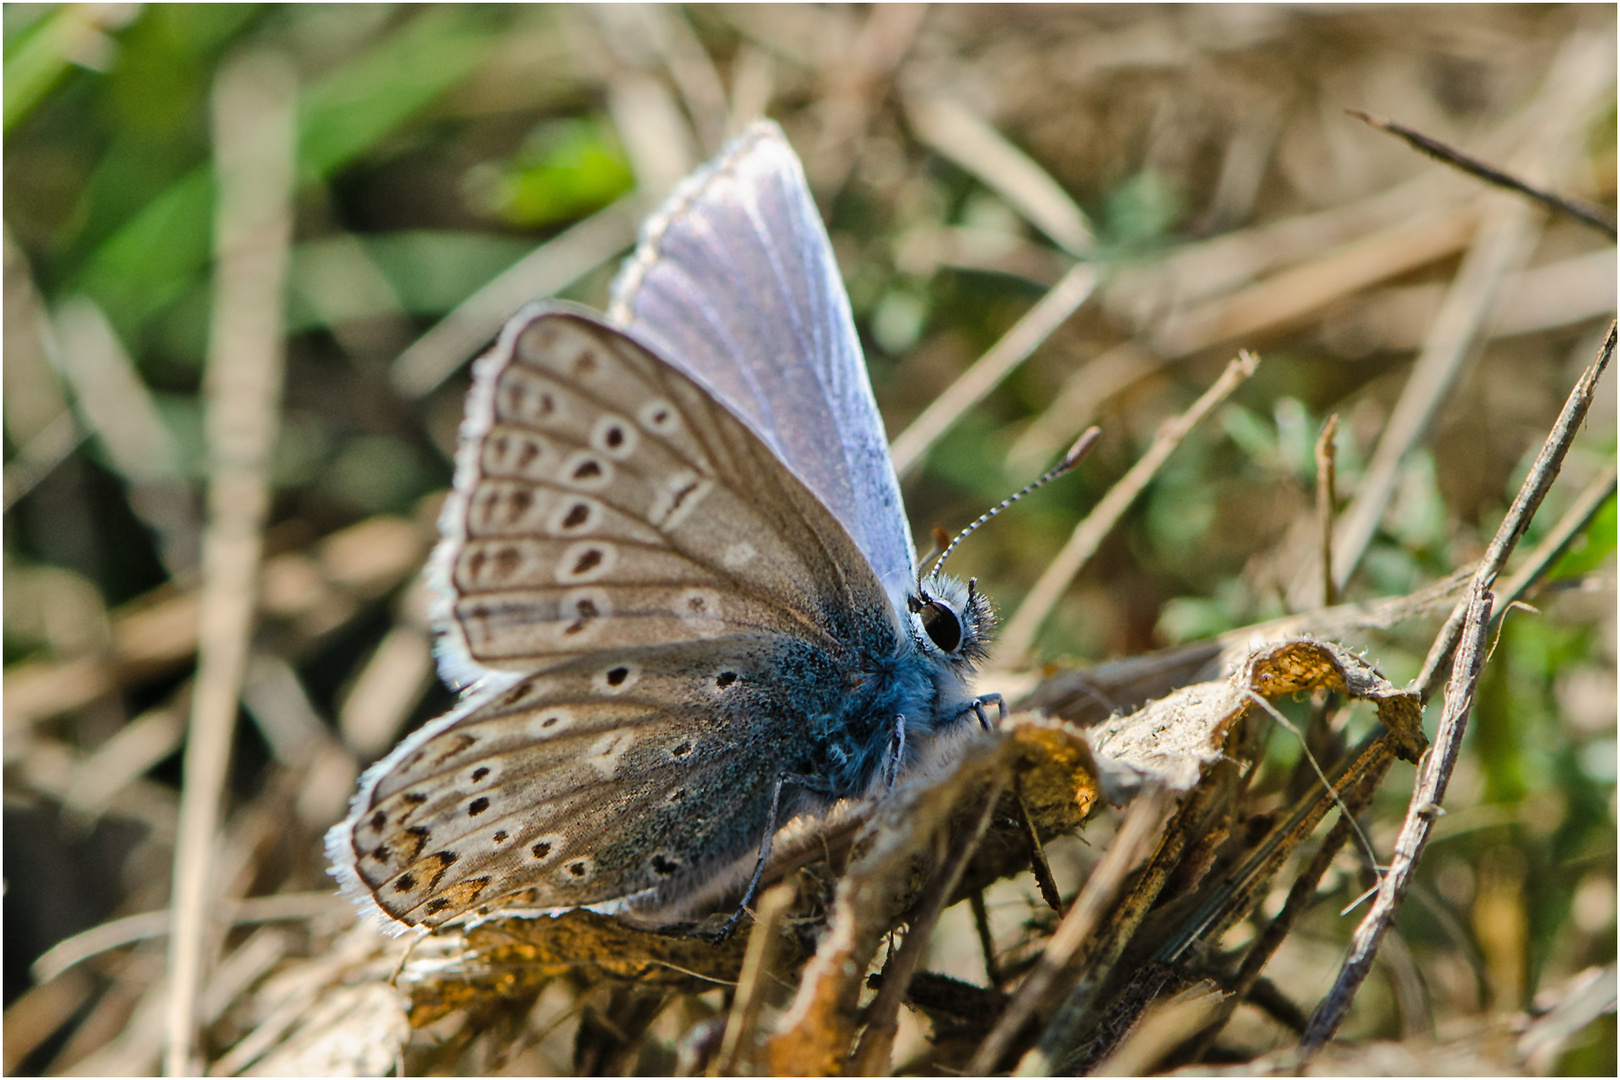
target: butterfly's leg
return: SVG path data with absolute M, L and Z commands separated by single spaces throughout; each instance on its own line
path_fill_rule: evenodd
M 1001 694 L 992 693 L 978 696 L 968 708 L 978 719 L 982 730 L 990 731 L 994 727 L 990 722 L 985 708 L 986 704 L 994 704 L 998 711 L 998 721 L 1005 721 L 1007 714 L 1007 707 Z
M 890 744 L 888 761 L 885 767 L 885 789 L 892 789 L 897 781 L 903 759 L 906 744 L 905 719 L 904 714 L 896 714 L 894 733 Z
M 746 890 L 735 911 L 713 936 L 712 941 L 716 946 L 728 937 L 752 901 L 770 854 L 777 825 L 777 816 L 782 788 L 790 778 L 788 774 L 782 774 L 777 777 L 773 789 L 766 829 L 755 868 Z
M 723 925 L 711 937 L 712 943 L 718 945 L 728 937 L 752 901 L 769 858 L 778 824 L 777 818 L 782 790 L 787 783 L 794 783 L 811 790 L 830 794 L 831 790 L 825 781 L 814 777 L 788 773 L 778 775 L 774 784 L 767 827 L 755 867 L 747 888 L 736 909 Z

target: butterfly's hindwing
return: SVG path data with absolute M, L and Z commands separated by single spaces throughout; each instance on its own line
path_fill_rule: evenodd
M 356 871 L 383 911 L 403 923 L 434 925 L 481 907 L 522 905 L 542 909 L 597 903 L 670 889 L 746 856 L 758 846 L 774 781 L 781 767 L 816 768 L 815 725 L 805 718 L 836 716 L 848 691 L 824 657 L 818 679 L 786 698 L 778 678 L 784 645 L 778 638 L 731 639 L 720 653 L 691 644 L 598 656 L 527 678 L 478 702 L 441 728 L 404 743 L 357 808 L 352 840 Z M 793 789 L 782 808 L 791 812 L 816 793 Z

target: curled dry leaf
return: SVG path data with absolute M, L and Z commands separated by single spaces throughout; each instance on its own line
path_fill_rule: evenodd
M 1422 707 L 1418 692 L 1398 690 L 1364 660 L 1336 644 L 1304 638 L 1257 645 L 1226 679 L 1186 686 L 1128 716 L 1115 717 L 1086 733 L 1103 789 L 1114 802 L 1124 801 L 1153 781 L 1184 792 L 1196 785 L 1205 767 L 1219 758 L 1228 731 L 1254 706 L 1250 693 L 1269 699 L 1309 690 L 1330 690 L 1374 702 L 1383 725 L 1391 732 L 1398 755 L 1414 763 L 1428 745 L 1422 729 Z

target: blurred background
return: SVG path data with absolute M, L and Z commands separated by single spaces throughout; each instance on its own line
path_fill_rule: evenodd
M 833 238 L 890 436 L 898 436 L 1039 303 L 1049 315 L 1026 357 L 910 444 L 903 490 L 922 549 L 935 525 L 954 530 L 1045 468 L 1091 422 L 1104 433 L 1087 465 L 977 534 L 952 563 L 1011 615 L 1087 510 L 1244 347 L 1263 357 L 1257 373 L 1192 433 L 1038 627 L 1028 658 L 1064 668 L 1138 654 L 1320 605 L 1314 447 L 1326 417 L 1337 414 L 1339 509 L 1352 502 L 1419 355 L 1445 325 L 1492 229 L 1517 228 L 1463 332 L 1463 364 L 1394 477 L 1394 492 L 1342 594 L 1350 601 L 1403 595 L 1469 565 L 1484 549 L 1578 373 L 1595 357 L 1616 308 L 1615 242 L 1577 221 L 1519 210 L 1343 111 L 1383 114 L 1614 214 L 1615 9 L 1604 7 L 428 6 L 9 4 L 4 9 L 5 1072 L 150 1072 L 158 1062 L 163 923 L 129 921 L 78 952 L 47 951 L 96 926 L 167 905 L 195 651 L 207 450 L 215 205 L 214 87 L 249 55 L 292 76 L 296 133 L 279 404 L 261 596 L 226 792 L 219 878 L 245 923 L 220 942 L 205 1051 L 217 1057 L 250 1025 L 236 1005 L 291 957 L 315 955 L 350 915 L 330 902 L 318 838 L 340 816 L 359 770 L 453 700 L 434 678 L 418 571 L 435 535 L 471 358 L 525 299 L 552 293 L 599 307 L 640 221 L 672 184 L 758 114 L 778 119 L 799 152 Z M 1613 995 L 1615 945 L 1615 394 L 1612 374 L 1523 551 L 1592 490 L 1600 508 L 1496 641 L 1439 834 L 1401 918 L 1389 984 L 1369 985 L 1353 1034 L 1426 1038 L 1466 1019 L 1545 1009 L 1592 967 Z M 1309 1009 L 1338 964 L 1353 874 L 1270 974 Z M 1432 617 L 1352 639 L 1397 685 L 1416 674 L 1439 621 Z M 1613 1007 L 1546 1068 L 1613 1074 Z M 1387 851 L 1412 775 L 1396 769 L 1375 813 L 1374 841 Z

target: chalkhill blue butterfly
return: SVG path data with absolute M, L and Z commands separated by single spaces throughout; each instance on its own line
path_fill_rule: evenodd
M 534 304 L 514 316 L 475 366 L 440 543 L 431 562 L 441 674 L 467 691 L 457 707 L 409 737 L 363 775 L 350 817 L 329 831 L 326 849 L 343 889 L 395 933 L 469 915 L 631 905 L 677 909 L 701 887 L 763 863 L 771 834 L 788 820 L 892 785 L 927 743 L 985 713 L 965 681 L 983 654 L 993 617 L 975 588 L 919 569 L 846 293 L 800 164 L 777 125 L 759 121 L 680 187 L 648 224 L 616 282 L 607 318 L 558 301 Z

